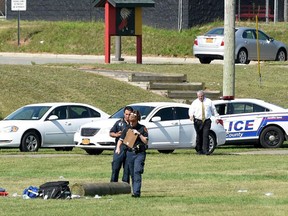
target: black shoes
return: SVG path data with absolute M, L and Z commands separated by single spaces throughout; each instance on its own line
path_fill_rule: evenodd
M 209 153 L 205 153 L 201 151 L 195 153 L 198 155 L 210 155 L 212 153 L 207 152 Z
M 134 194 L 132 194 L 132 197 L 135 198 L 140 198 L 140 195 Z

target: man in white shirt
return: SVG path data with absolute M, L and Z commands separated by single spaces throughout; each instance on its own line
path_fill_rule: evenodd
M 209 155 L 209 133 L 211 126 L 211 116 L 219 116 L 215 107 L 211 100 L 208 98 L 206 98 L 204 92 L 201 90 L 197 92 L 197 99 L 194 100 L 191 105 L 189 109 L 189 114 L 191 122 L 192 121 L 194 121 L 194 127 L 197 134 L 196 141 L 196 145 L 195 149 L 198 154 L 202 154 Z

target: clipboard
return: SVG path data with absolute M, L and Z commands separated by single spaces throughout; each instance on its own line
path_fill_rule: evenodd
M 133 148 L 135 142 L 138 136 L 137 134 L 134 134 L 133 130 L 129 128 L 127 131 L 126 135 L 123 141 L 124 144 L 131 148 Z

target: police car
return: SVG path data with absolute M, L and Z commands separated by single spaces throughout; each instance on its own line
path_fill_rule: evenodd
M 284 141 L 288 139 L 288 110 L 273 104 L 257 99 L 235 99 L 233 100 L 217 100 L 213 102 L 220 116 L 223 121 L 226 132 L 226 144 L 231 144 L 252 143 L 256 146 L 261 146 L 265 148 L 276 148 L 281 147 Z

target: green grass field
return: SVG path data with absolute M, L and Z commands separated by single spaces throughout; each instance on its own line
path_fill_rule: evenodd
M 68 180 L 71 186 L 76 183 L 104 183 L 110 181 L 112 153 L 108 151 L 98 156 L 88 156 L 81 150 L 74 150 L 63 155 L 50 150 L 40 150 L 40 154 L 23 154 L 2 150 L 0 155 L 1 167 L 1 186 L 7 189 L 11 195 L 7 197 L 0 197 L 1 203 L 1 215 L 130 215 L 233 215 L 285 215 L 288 209 L 287 164 L 287 155 L 239 155 L 235 153 L 253 150 L 249 148 L 225 147 L 217 149 L 212 156 L 200 156 L 195 154 L 193 150 L 178 150 L 171 154 L 160 154 L 153 150 L 148 151 L 143 178 L 142 195 L 141 199 L 134 199 L 128 194 L 102 196 L 99 200 L 93 197 L 83 197 L 79 199 L 67 200 L 49 200 L 37 199 L 25 200 L 21 198 L 22 191 L 30 185 L 38 186 L 48 181 Z
M 279 150 L 283 153 L 287 150 L 287 141 L 282 149 L 257 149 L 251 146 L 225 146 L 217 148 L 211 156 L 197 156 L 194 150 L 177 150 L 171 154 L 161 154 L 152 150 L 148 151 L 143 179 L 142 194 L 141 199 L 132 199 L 128 194 L 103 196 L 100 200 L 91 197 L 69 200 L 44 200 L 40 199 L 26 200 L 21 199 L 22 190 L 31 185 L 38 186 L 48 181 L 69 180 L 71 185 L 78 183 L 91 183 L 110 182 L 112 151 L 106 151 L 98 156 L 90 156 L 80 149 L 75 149 L 71 152 L 59 152 L 47 149 L 40 149 L 38 153 L 22 153 L 17 149 L 0 149 L 0 186 L 9 192 L 9 197 L 0 197 L 1 207 L 0 215 L 132 215 L 210 215 L 240 215 L 280 215 L 286 215 L 288 210 L 288 175 L 287 154 L 268 154 Z M 0 119 L 21 106 L 31 103 L 59 101 L 65 101 L 89 103 L 111 114 L 120 107 L 130 103 L 145 101 L 169 101 L 170 99 L 160 96 L 123 82 L 79 70 L 84 65 L 42 65 L 22 66 L 0 65 Z M 22 38 L 27 38 L 27 43 L 19 48 L 15 44 L 17 37 L 15 21 L 0 21 L 0 52 L 40 52 L 86 54 L 103 54 L 103 25 L 95 23 L 35 22 L 22 22 Z M 259 98 L 288 108 L 287 99 L 288 63 L 266 62 L 261 64 L 262 81 L 260 82 L 256 65 L 236 65 L 236 97 L 246 97 Z M 172 65 L 96 64 L 88 66 L 97 69 L 110 69 L 139 72 L 174 73 L 186 73 L 190 82 L 204 82 L 207 89 L 222 90 L 223 82 L 223 65 Z M 191 46 L 195 35 L 221 23 L 215 23 L 181 32 L 153 29 L 145 27 L 144 31 L 150 39 L 145 42 L 145 55 L 187 56 L 191 55 Z M 278 37 L 287 40 L 284 35 L 286 25 L 279 26 L 262 26 Z M 123 50 L 125 54 L 135 54 L 134 41 L 127 40 Z M 257 155 L 243 154 L 250 151 L 259 151 L 265 153 Z M 177 44 L 182 43 L 185 48 Z M 174 43 L 168 43 L 173 39 Z M 43 44 L 38 42 L 44 40 Z

